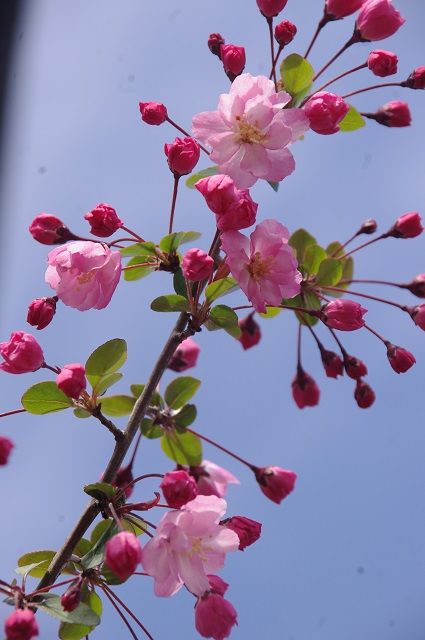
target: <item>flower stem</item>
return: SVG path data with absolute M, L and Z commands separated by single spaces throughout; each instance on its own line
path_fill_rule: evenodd
M 353 35 L 343 46 L 320 70 L 313 78 L 313 82 L 317 80 L 328 68 L 334 62 L 353 44 L 359 41 L 358 35 L 355 32 Z
M 274 39 L 273 34 L 273 19 L 271 16 L 270 18 L 266 18 L 268 26 L 269 32 L 270 43 L 271 57 L 272 68 L 271 72 L 275 86 L 276 93 L 278 89 L 277 84 L 277 79 L 275 67 L 276 62 L 275 61 Z
M 115 439 L 118 442 L 124 439 L 124 433 L 122 430 L 115 426 L 113 422 L 108 419 L 102 414 L 101 409 L 101 403 L 92 411 L 93 418 L 94 417 L 113 434 Z
M 276 72 L 275 73 L 275 68 L 278 61 L 280 55 L 283 50 L 284 47 L 281 45 L 279 45 L 277 52 L 273 60 L 272 61 L 272 67 L 269 76 L 270 81 L 274 76 Z
M 319 89 L 315 90 L 315 93 L 322 91 L 329 86 L 339 80 L 355 72 L 365 68 L 367 67 L 367 62 L 364 63 L 349 70 L 333 78 L 320 87 Z M 342 97 L 346 97 L 348 96 L 344 96 Z
M 26 596 L 27 598 L 31 598 L 36 596 L 42 593 L 48 592 L 54 588 L 57 588 L 65 585 L 75 581 L 76 579 L 74 576 L 73 578 L 42 588 L 35 591 L 31 593 Z
M 387 346 L 389 343 L 389 341 L 387 340 L 381 335 L 369 326 L 365 324 L 364 327 L 365 328 L 374 335 Z
M 168 233 L 171 234 L 172 232 L 174 216 L 177 196 L 178 188 L 178 184 L 181 176 L 179 175 L 175 175 L 174 178 L 174 183 L 172 199 L 172 200 L 169 223 L 169 228 Z
M 110 594 L 130 616 L 143 631 L 150 640 L 154 640 L 153 636 L 150 634 L 146 628 L 128 607 L 124 603 L 110 588 L 103 584 L 103 589 Z
M 166 120 L 174 127 L 179 131 L 188 137 L 192 137 L 190 133 L 189 133 L 181 127 L 170 118 L 167 116 Z M 198 142 L 199 145 L 202 150 L 209 156 L 210 152 L 203 146 Z
M 255 466 L 223 446 L 219 444 L 205 436 L 187 427 L 186 431 L 189 432 L 198 437 L 202 440 L 221 450 L 222 451 L 240 462 L 245 465 L 252 470 Z
M 121 228 L 132 236 L 139 242 L 144 243 L 145 241 L 142 237 L 130 229 L 124 226 L 121 227 Z
M 344 99 L 361 93 L 380 88 L 398 86 L 402 86 L 401 83 L 392 82 L 390 83 L 385 83 L 374 85 L 369 86 L 362 89 L 351 92 L 342 96 Z
M 402 305 L 398 303 L 392 301 L 362 293 L 349 290 L 349 294 L 365 298 L 378 302 L 394 306 L 398 308 L 403 311 L 407 311 L 406 305 Z M 339 292 L 343 293 L 347 293 L 347 290 L 341 288 L 323 285 L 320 287 L 325 290 Z
M 387 238 L 389 236 L 385 233 L 359 246 L 347 253 L 343 255 L 338 257 L 338 259 L 345 259 L 349 256 L 362 249 L 380 240 Z
M 7 412 L 0 414 L 0 418 L 8 417 L 8 416 L 17 414 L 21 413 L 26 412 L 26 409 L 22 408 L 23 409 L 18 409 Z
M 117 612 L 121 618 L 128 629 L 133 639 L 134 640 L 139 640 L 138 636 L 135 633 L 130 624 L 115 602 L 114 601 L 109 592 L 106 588 L 105 585 L 101 585 L 102 589 L 114 608 Z

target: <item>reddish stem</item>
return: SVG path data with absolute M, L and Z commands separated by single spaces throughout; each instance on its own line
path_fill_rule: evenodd
M 50 591 L 51 589 L 60 587 L 75 581 L 77 577 L 73 577 L 73 578 L 54 584 L 37 590 L 27 595 L 27 598 L 31 598 L 43 593 Z
M 138 482 L 149 478 L 161 478 L 161 479 L 165 476 L 162 474 L 153 473 L 149 474 L 146 474 L 139 476 L 131 481 L 131 482 L 122 489 L 124 493 L 128 488 L 132 486 Z
M 252 470 L 256 467 L 239 456 L 221 445 L 203 435 L 202 435 L 195 431 L 187 427 L 186 431 L 189 432 L 215 447 L 219 449 L 230 456 L 234 458 Z
M 381 335 L 369 326 L 365 324 L 364 327 L 370 332 L 374 335 L 387 346 L 390 344 L 388 340 L 387 340 Z
M 144 243 L 145 241 L 142 237 L 135 232 L 123 225 L 121 228 L 132 236 L 139 242 Z
M 367 242 L 366 242 L 347 253 L 342 256 L 339 256 L 338 259 L 345 259 L 349 256 L 362 249 L 380 240 L 387 238 L 389 236 L 385 233 Z
M 269 79 L 272 79 L 275 73 L 275 68 L 278 61 L 280 55 L 284 48 L 284 46 L 280 45 L 275 56 L 272 62 L 272 67 L 269 75 Z
M 174 127 L 183 134 L 188 137 L 193 137 L 193 136 L 181 127 L 170 118 L 167 116 L 166 120 Z M 203 145 L 202 145 L 198 142 L 199 146 L 209 157 L 210 153 Z
M 377 297 L 362 293 L 349 290 L 349 294 L 365 298 L 375 301 L 394 306 L 398 308 L 403 311 L 407 310 L 406 306 L 398 303 Z M 321 285 L 321 288 L 325 290 L 339 292 L 347 294 L 347 290 L 341 288 L 329 286 Z
M 137 635 L 135 633 L 130 624 L 127 620 L 124 615 L 119 608 L 112 598 L 109 592 L 109 590 L 107 590 L 105 585 L 101 585 L 101 587 L 107 597 L 121 618 L 128 629 L 131 635 L 134 640 L 139 640 Z
M 150 640 L 154 640 L 153 636 L 149 633 L 147 629 L 133 613 L 124 603 L 110 588 L 103 584 L 104 591 L 105 589 L 120 605 L 131 617 L 136 623 L 143 631 Z
M 321 69 L 313 78 L 313 82 L 317 80 L 328 68 L 334 62 L 353 44 L 359 41 L 358 37 L 355 32 L 353 35 L 343 46 Z
M 276 92 L 278 91 L 277 84 L 277 79 L 275 67 L 275 53 L 274 48 L 273 25 L 273 19 L 271 16 L 270 18 L 266 18 L 268 26 L 269 31 L 270 45 L 271 54 L 272 68 L 272 74 Z
M 329 86 L 335 82 L 355 72 L 367 67 L 367 62 L 366 62 L 362 64 L 342 73 L 339 75 L 333 78 L 319 88 L 319 89 L 315 90 L 315 93 L 322 91 Z M 344 96 L 342 97 L 346 97 L 348 96 Z
M 26 409 L 18 409 L 14 410 L 0 414 L 0 418 L 8 417 L 8 416 L 17 414 L 21 413 L 26 412 Z
M 385 83 L 374 85 L 358 90 L 349 93 L 342 96 L 344 99 L 361 93 L 380 88 L 396 86 L 403 86 L 399 83 L 392 82 L 390 83 Z
M 323 28 L 329 21 L 329 19 L 326 13 L 326 9 L 325 8 L 324 14 L 320 21 L 319 22 L 315 32 L 310 43 L 304 56 L 307 60 L 307 58 L 311 51 L 320 33 Z
M 174 183 L 172 201 L 170 215 L 169 224 L 169 228 L 168 233 L 171 234 L 172 232 L 174 216 L 177 196 L 178 188 L 179 181 L 181 176 L 179 175 L 175 175 L 174 178 Z

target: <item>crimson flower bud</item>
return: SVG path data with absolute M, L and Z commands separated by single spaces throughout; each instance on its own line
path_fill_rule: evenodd
M 0 370 L 4 371 L 8 373 L 17 374 L 27 373 L 35 371 L 41 368 L 44 363 L 44 354 L 39 344 L 33 336 L 22 331 L 16 331 L 11 334 L 9 342 L 4 342 L 0 343 L 0 354 L 3 358 L 4 362 L 0 364 Z
M 335 300 L 325 305 L 322 309 L 322 318 L 324 323 L 329 327 L 342 331 L 351 331 L 359 329 L 363 327 L 365 323 L 363 317 L 368 311 L 355 301 L 343 299 L 345 300 Z
M 390 364 L 394 371 L 399 374 L 407 371 L 417 362 L 413 354 L 407 350 L 401 347 L 388 343 L 387 348 L 387 356 Z
M 85 370 L 84 366 L 78 363 L 72 363 L 63 366 L 60 373 L 57 375 L 56 382 L 59 389 L 67 396 L 76 400 L 78 400 L 82 392 L 86 387 L 86 383 Z
M 371 52 L 368 57 L 367 62 L 368 68 L 377 76 L 382 77 L 386 77 L 397 73 L 398 58 L 396 54 L 385 50 L 378 49 Z
M 413 238 L 419 236 L 423 232 L 424 228 L 421 222 L 421 216 L 416 212 L 408 212 L 398 218 L 393 226 L 388 233 L 388 236 L 405 239 Z
M 409 310 L 409 312 L 415 324 L 425 331 L 425 304 L 421 304 Z
M 364 376 L 367 375 L 368 371 L 366 366 L 364 362 L 353 356 L 344 353 L 344 367 L 346 372 L 349 377 L 353 379 L 358 380 Z
M 307 407 L 312 407 L 318 405 L 320 397 L 320 390 L 314 379 L 300 367 L 299 367 L 296 375 L 292 383 L 292 393 L 294 401 L 300 409 Z
M 420 298 L 425 298 L 425 274 L 419 274 L 409 283 L 402 285 L 402 288 L 407 289 L 414 295 Z
M 339 124 L 348 112 L 349 106 L 340 96 L 324 91 L 320 91 L 312 96 L 306 103 L 304 107 L 305 113 L 309 119 L 310 123 L 310 128 L 317 133 L 324 135 L 336 134 L 339 130 Z
M 35 299 L 31 302 L 28 308 L 27 321 L 30 325 L 35 326 L 39 331 L 49 325 L 55 315 L 57 298 L 55 297 L 42 297 L 44 298 Z
M 288 20 L 283 20 L 275 26 L 274 35 L 276 40 L 280 47 L 284 48 L 283 47 L 292 42 L 297 32 L 297 28 L 296 25 Z
M 213 54 L 218 56 L 220 59 L 220 47 L 225 44 L 225 41 L 221 34 L 217 33 L 213 33 L 209 35 L 208 42 L 208 47 Z
M 200 352 L 200 348 L 196 342 L 190 337 L 183 341 L 176 350 L 169 363 L 168 368 L 177 372 L 181 372 L 196 366 L 197 360 Z
M 261 338 L 261 330 L 259 325 L 254 319 L 254 314 L 252 313 L 247 316 L 246 318 L 240 319 L 238 323 L 240 328 L 242 332 L 240 337 L 238 339 L 242 345 L 244 350 L 246 350 L 258 344 Z
M 196 629 L 201 636 L 205 638 L 212 638 L 215 640 L 222 640 L 230 635 L 232 627 L 237 623 L 237 613 L 232 604 L 220 595 L 215 593 L 210 593 L 198 599 L 195 609 L 195 625 Z
M 267 18 L 271 18 L 277 16 L 285 7 L 287 3 L 287 0 L 257 0 L 257 5 L 263 15 Z
M 412 120 L 410 110 L 408 104 L 402 101 L 396 100 L 388 103 L 383 106 L 374 114 L 364 114 L 368 117 L 373 119 L 380 124 L 392 128 L 398 128 L 408 126 L 410 126 Z
M 254 467 L 253 470 L 261 490 L 268 498 L 277 504 L 279 504 L 294 490 L 297 474 L 292 471 L 279 468 L 279 467 L 270 466 L 268 467 L 258 468 Z
M 334 19 L 341 19 L 350 15 L 356 12 L 363 4 L 364 0 L 325 0 L 325 10 L 327 15 Z
M 344 366 L 342 358 L 334 352 L 323 349 L 321 352 L 321 357 L 322 361 L 327 377 L 336 378 L 343 375 L 343 370 Z
M 262 524 L 254 520 L 241 516 L 234 516 L 222 522 L 225 526 L 235 532 L 238 536 L 240 541 L 239 546 L 239 550 L 244 550 L 248 546 L 256 542 L 261 537 L 261 532 Z
M 123 489 L 125 495 L 127 499 L 132 495 L 133 491 L 133 485 L 131 484 L 133 477 L 132 469 L 131 465 L 127 465 L 120 468 L 117 473 L 114 480 L 113 485 L 118 488 Z
M 48 245 L 63 244 L 70 240 L 77 238 L 60 219 L 55 216 L 45 213 L 41 213 L 35 217 L 30 226 L 29 230 L 34 239 L 42 244 Z
M 219 576 L 215 575 L 207 575 L 210 586 L 212 592 L 217 594 L 223 596 L 227 590 L 229 585 Z
M 360 379 L 357 381 L 354 396 L 358 406 L 361 408 L 368 408 L 373 405 L 376 398 L 375 392 L 373 390 L 367 383 Z
M 200 148 L 198 143 L 191 137 L 179 138 L 177 137 L 173 143 L 167 144 L 164 145 L 164 151 L 167 157 L 170 170 L 178 177 L 191 173 L 191 172 L 199 161 L 200 153 Z
M 141 561 L 142 551 L 138 538 L 132 533 L 126 531 L 122 531 L 110 539 L 106 544 L 105 551 L 105 561 L 109 568 L 123 581 L 129 578 L 135 571 Z
M 155 102 L 146 102 L 148 103 L 139 102 L 139 108 L 142 118 L 144 122 L 150 125 L 160 125 L 166 121 L 168 116 L 167 109 L 164 104 Z
M 70 586 L 61 597 L 61 604 L 63 609 L 67 612 L 71 612 L 75 610 L 81 602 L 82 592 L 82 584 L 80 580 L 78 580 L 70 585 Z
M 181 265 L 184 277 L 188 280 L 195 282 L 208 279 L 212 272 L 214 267 L 214 259 L 207 253 L 201 249 L 193 248 L 187 251 L 183 257 Z
M 384 39 L 392 35 L 404 24 L 405 20 L 401 15 L 394 7 L 391 0 L 366 0 L 363 5 L 359 13 L 356 23 L 356 29 L 363 41 L 376 41 Z
M 178 509 L 188 502 L 194 499 L 198 494 L 196 481 L 186 470 L 176 470 L 165 474 L 160 486 L 167 504 L 173 508 Z
M 104 203 L 99 203 L 94 209 L 87 213 L 84 217 L 89 223 L 91 227 L 91 233 L 96 236 L 101 237 L 108 237 L 117 231 L 121 227 L 123 226 L 123 221 L 118 216 L 114 208 Z
M 376 220 L 372 219 L 367 219 L 362 225 L 357 233 L 357 235 L 365 234 L 368 235 L 375 233 L 378 227 Z
M 226 44 L 220 46 L 220 57 L 223 63 L 224 70 L 228 77 L 232 81 L 243 72 L 246 62 L 245 48 L 231 44 L 225 45 Z
M 0 435 L 0 466 L 5 466 L 8 462 L 9 457 L 14 447 L 13 442 L 8 438 Z
M 6 640 L 30 640 L 39 635 L 39 629 L 33 611 L 29 609 L 17 609 L 5 620 L 5 626 Z
M 406 81 L 402 83 L 402 87 L 403 86 L 413 89 L 417 89 L 421 90 L 425 89 L 425 66 L 418 67 L 411 73 Z

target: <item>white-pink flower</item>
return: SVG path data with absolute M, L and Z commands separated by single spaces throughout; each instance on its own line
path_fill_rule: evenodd
M 250 187 L 260 178 L 272 181 L 280 181 L 295 170 L 295 161 L 287 146 L 301 137 L 309 127 L 309 122 L 302 109 L 283 109 L 292 100 L 290 95 L 285 92 L 276 93 L 274 83 L 264 76 L 255 77 L 249 74 L 242 74 L 234 80 L 229 93 L 220 95 L 217 111 L 200 113 L 193 117 L 192 126 L 194 135 L 212 148 L 211 159 L 217 163 L 220 173 L 227 174 L 233 179 L 237 187 L 244 189 Z
M 155 579 L 155 595 L 165 597 L 174 595 L 184 584 L 193 594 L 201 596 L 211 589 L 207 574 L 214 573 L 223 567 L 226 553 L 237 550 L 239 546 L 239 538 L 235 532 L 219 524 L 227 508 L 225 500 L 212 496 L 199 496 L 187 503 L 179 510 L 168 512 L 161 520 L 153 538 L 144 547 L 142 561 L 145 571 Z
M 219 466 L 212 462 L 207 460 L 203 460 L 201 465 L 194 470 L 192 467 L 191 474 L 195 476 L 197 482 L 198 494 L 207 496 L 214 495 L 221 498 L 225 496 L 228 484 L 239 484 L 239 480 L 230 472 L 226 469 Z
M 300 292 L 301 274 L 297 269 L 297 262 L 292 248 L 288 245 L 289 233 L 286 227 L 274 220 L 265 220 L 257 226 L 249 238 L 236 231 L 223 232 L 221 236 L 222 247 L 226 254 L 226 261 L 234 278 L 258 312 L 266 312 L 266 304 L 274 306 L 280 305 L 283 298 L 292 298 Z

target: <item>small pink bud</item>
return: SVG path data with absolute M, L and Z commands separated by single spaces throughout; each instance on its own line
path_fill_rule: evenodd
M 63 244 L 69 240 L 75 238 L 66 225 L 57 217 L 46 213 L 41 213 L 35 217 L 30 226 L 29 230 L 34 239 L 40 243 L 46 245 Z
M 86 387 L 86 383 L 85 370 L 84 366 L 78 363 L 72 363 L 63 366 L 60 373 L 57 375 L 56 382 L 57 386 L 64 394 L 73 399 L 78 400 L 82 392 Z
M 357 381 L 354 396 L 358 406 L 363 409 L 372 406 L 376 398 L 376 396 L 373 390 L 367 383 L 360 379 Z
M 155 102 L 149 102 L 145 103 L 141 102 L 139 104 L 139 108 L 142 118 L 144 122 L 150 125 L 160 125 L 165 122 L 168 116 L 166 108 L 164 104 Z
M 422 90 L 425 89 L 425 66 L 418 67 L 411 73 L 406 81 L 402 83 L 402 85 L 412 89 Z
M 353 356 L 344 353 L 344 367 L 346 372 L 349 377 L 353 379 L 358 380 L 367 374 L 368 370 L 364 362 Z
M 251 545 L 259 539 L 261 535 L 262 524 L 254 520 L 241 516 L 234 516 L 222 522 L 226 527 L 234 531 L 238 536 L 240 541 L 239 546 L 239 550 L 243 551 L 246 547 Z
M 49 325 L 55 315 L 57 298 L 47 297 L 42 297 L 44 298 L 35 299 L 31 302 L 28 308 L 27 321 L 30 325 L 35 326 L 39 331 Z
M 233 627 L 237 622 L 237 613 L 232 604 L 221 596 L 215 593 L 210 593 L 199 599 L 195 608 L 195 625 L 196 629 L 201 636 L 205 638 L 212 638 L 215 640 L 223 640 L 229 636 Z
M 179 138 L 177 137 L 173 143 L 167 144 L 164 145 L 164 151 L 167 157 L 170 170 L 177 176 L 181 176 L 191 173 L 191 172 L 199 161 L 200 153 L 200 148 L 198 143 L 191 137 Z
M 217 594 L 223 596 L 227 590 L 229 585 L 219 576 L 215 575 L 207 575 L 210 586 L 212 592 Z
M 120 468 L 117 473 L 114 480 L 113 485 L 118 488 L 123 489 L 125 495 L 127 499 L 132 495 L 134 486 L 131 484 L 133 477 L 132 469 L 131 465 L 127 465 Z
M 0 435 L 0 466 L 5 466 L 8 462 L 9 457 L 14 447 L 13 442 L 8 438 Z
M 118 216 L 114 208 L 104 203 L 99 203 L 94 209 L 87 213 L 84 217 L 89 223 L 91 227 L 91 233 L 96 236 L 101 237 L 108 237 L 117 231 L 121 227 L 123 226 L 123 221 Z
M 138 538 L 132 533 L 126 531 L 122 531 L 110 539 L 106 544 L 105 551 L 105 561 L 109 568 L 123 581 L 127 579 L 136 571 L 137 567 L 141 561 L 142 555 L 142 550 Z
M 371 52 L 368 57 L 367 62 L 368 68 L 377 76 L 382 77 L 386 77 L 397 73 L 398 58 L 396 54 L 388 51 L 378 49 Z
M 226 44 L 220 46 L 220 57 L 223 63 L 224 70 L 228 77 L 232 81 L 243 72 L 246 62 L 245 48 L 231 44 L 225 45 Z
M 326 350 L 321 350 L 321 357 L 322 361 L 327 377 L 336 378 L 343 375 L 343 371 L 344 365 L 342 358 L 334 352 Z
M 222 174 L 218 174 L 213 176 L 201 179 L 195 185 L 196 189 L 204 196 L 207 205 L 216 215 L 217 228 L 221 231 L 239 230 L 250 226 L 255 223 L 258 204 L 253 201 L 248 190 L 241 190 L 236 188 L 234 182 L 229 176 Z
M 378 227 L 376 220 L 372 219 L 367 219 L 362 225 L 357 233 L 357 235 L 365 234 L 368 235 L 375 233 Z
M 220 56 L 220 47 L 225 44 L 225 41 L 221 34 L 217 33 L 213 33 L 209 35 L 208 42 L 208 47 L 213 54 L 218 56 L 219 58 Z
M 394 100 L 384 105 L 374 114 L 367 115 L 380 124 L 392 128 L 409 127 L 412 121 L 410 110 L 407 103 L 399 100 Z
M 363 41 L 376 41 L 388 38 L 395 33 L 404 24 L 405 20 L 401 15 L 394 7 L 391 0 L 366 0 L 361 9 L 356 22 L 356 28 L 360 36 Z
M 261 330 L 259 325 L 254 319 L 254 314 L 252 313 L 246 317 L 239 320 L 239 326 L 242 332 L 241 336 L 238 339 L 242 345 L 243 349 L 245 350 L 249 349 L 258 344 L 261 338 Z
M 271 467 L 257 468 L 253 469 L 261 490 L 269 499 L 278 504 L 279 504 L 294 490 L 297 477 L 297 474 L 292 471 L 282 469 L 278 467 Z
M 424 228 L 421 222 L 421 216 L 416 212 L 408 212 L 398 218 L 393 226 L 388 233 L 388 235 L 397 238 L 407 239 L 417 237 L 423 232 Z
M 193 248 L 187 251 L 183 257 L 181 265 L 184 277 L 188 280 L 195 282 L 208 279 L 212 272 L 214 267 L 214 261 L 212 257 L 201 249 Z
M 17 609 L 5 620 L 5 626 L 6 640 L 30 640 L 39 635 L 39 629 L 33 611 L 29 609 Z
M 183 341 L 176 350 L 169 363 L 168 368 L 177 372 L 181 372 L 193 367 L 196 365 L 200 351 L 200 348 L 196 342 L 190 337 Z
M 332 19 L 341 19 L 354 13 L 364 4 L 364 0 L 325 0 L 325 8 L 326 14 L 332 17 Z
M 351 300 L 344 299 L 342 300 L 335 300 L 325 305 L 322 309 L 322 319 L 327 326 L 341 331 L 351 331 L 359 329 L 363 327 L 365 323 L 363 317 L 368 311 L 358 303 Z
M 288 20 L 283 20 L 275 26 L 274 35 L 276 40 L 280 47 L 284 47 L 292 42 L 297 32 L 297 28 L 296 25 Z
M 41 347 L 33 336 L 22 331 L 16 331 L 11 334 L 9 342 L 4 342 L 0 343 L 0 354 L 3 358 L 4 362 L 0 364 L 0 370 L 14 374 L 20 374 L 32 372 L 41 368 L 44 363 L 44 356 Z
M 319 404 L 320 394 L 320 390 L 314 379 L 300 367 L 299 367 L 296 375 L 292 383 L 292 393 L 294 401 L 300 409 L 307 407 L 312 407 Z
M 61 604 L 63 609 L 67 612 L 71 612 L 75 610 L 81 602 L 82 592 L 82 585 L 80 580 L 78 580 L 70 585 L 70 586 L 61 597 Z
M 178 509 L 188 502 L 194 499 L 198 494 L 196 481 L 186 470 L 176 470 L 165 474 L 160 486 L 167 504 L 173 508 Z
M 420 327 L 421 329 L 425 331 L 425 304 L 420 304 L 422 305 L 418 305 L 415 307 L 410 309 L 409 312 L 416 325 Z
M 349 106 L 342 98 L 334 94 L 324 91 L 320 91 L 312 96 L 307 102 L 304 107 L 304 111 L 310 121 L 310 128 L 317 133 L 324 135 L 329 135 L 339 132 L 339 124 L 348 112 Z
M 257 0 L 257 5 L 263 15 L 267 18 L 271 18 L 277 16 L 285 7 L 287 3 L 287 0 Z
M 408 289 L 411 293 L 417 297 L 421 298 L 425 298 L 425 274 L 420 274 L 414 278 L 411 282 L 401 286 L 403 288 Z
M 403 348 L 389 343 L 387 346 L 387 356 L 390 364 L 394 371 L 399 374 L 406 372 L 417 362 L 413 354 L 407 350 Z

